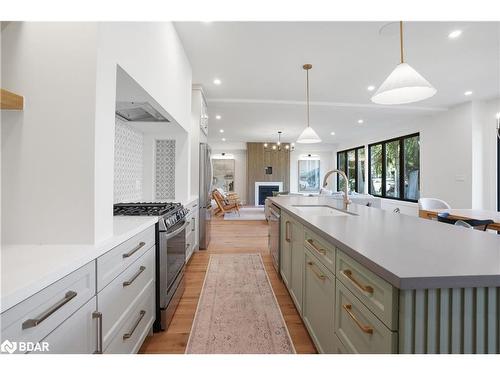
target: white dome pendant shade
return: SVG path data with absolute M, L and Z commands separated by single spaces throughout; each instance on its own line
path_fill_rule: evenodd
M 386 79 L 378 89 L 371 99 L 374 103 L 387 105 L 398 104 L 403 104 L 415 102 L 423 100 L 433 96 L 437 91 L 431 84 L 414 69 L 406 63 L 400 63 Z
M 309 106 L 309 78 L 308 73 L 312 66 L 311 64 L 305 64 L 302 69 L 306 70 L 306 94 L 307 122 L 307 126 L 300 135 L 296 142 L 299 143 L 311 144 L 312 143 L 318 143 L 322 142 L 321 139 L 314 130 L 310 127 L 309 116 L 310 109 Z
M 400 52 L 401 62 L 386 79 L 371 98 L 372 102 L 385 105 L 404 104 L 416 102 L 426 99 L 435 95 L 437 91 L 427 80 L 408 64 L 404 62 L 403 51 L 403 24 L 400 20 Z
M 302 132 L 297 140 L 297 143 L 320 143 L 321 139 L 313 129 L 309 126 L 308 125 Z

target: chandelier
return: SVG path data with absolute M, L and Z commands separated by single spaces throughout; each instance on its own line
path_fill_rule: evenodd
M 276 143 L 272 144 L 268 143 L 264 143 L 264 149 L 270 149 L 274 151 L 283 151 L 281 150 L 288 151 L 294 151 L 295 149 L 295 144 L 293 143 L 289 144 L 285 144 L 283 145 L 281 141 L 281 137 L 282 131 L 278 131 L 278 140 Z

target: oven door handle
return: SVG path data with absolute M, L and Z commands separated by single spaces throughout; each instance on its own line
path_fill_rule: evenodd
M 166 236 L 166 238 L 167 240 L 172 238 L 176 236 L 180 233 L 188 226 L 189 222 L 187 221 L 185 221 L 183 225 L 178 229 L 173 232 L 169 233 L 167 231 Z

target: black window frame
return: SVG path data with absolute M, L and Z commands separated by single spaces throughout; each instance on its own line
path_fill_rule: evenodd
M 358 169 L 358 160 L 359 162 L 358 152 L 360 149 L 364 149 L 365 155 L 365 159 L 366 161 L 367 151 L 365 145 L 359 146 L 352 148 L 340 151 L 337 152 L 337 169 L 343 170 L 347 175 L 348 167 L 348 160 L 347 156 L 350 151 L 355 151 L 355 165 L 354 176 L 356 189 L 355 190 L 357 193 L 364 194 L 364 191 L 359 192 Z M 344 169 L 340 168 L 340 161 L 339 154 L 345 154 L 344 163 Z M 340 184 L 340 177 L 341 176 L 337 175 L 337 191 Z M 348 184 L 348 181 L 345 182 Z
M 418 137 L 420 142 L 420 132 L 414 133 L 368 144 L 368 193 L 379 198 L 396 200 L 401 201 L 417 203 L 418 200 L 403 198 L 405 197 L 404 170 L 404 140 L 409 138 Z M 400 197 L 392 197 L 386 195 L 386 144 L 394 142 L 395 141 L 399 141 L 399 185 Z M 372 191 L 371 175 L 372 151 L 372 146 L 382 145 L 382 187 L 381 194 L 374 194 Z M 419 163 L 419 177 L 418 181 L 419 185 L 419 193 L 420 191 L 420 160 Z M 419 158 L 420 156 L 420 145 L 419 147 Z

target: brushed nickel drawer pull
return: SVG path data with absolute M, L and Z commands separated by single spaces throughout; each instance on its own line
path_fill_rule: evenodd
M 322 248 L 319 248 L 315 245 L 313 240 L 312 239 L 308 239 L 307 242 L 308 243 L 310 244 L 312 248 L 323 255 L 327 256 L 326 255 L 326 250 Z
M 97 311 L 96 311 L 92 313 L 92 318 L 94 319 L 98 319 L 97 334 L 97 341 L 96 346 L 97 348 L 94 354 L 102 354 L 103 352 L 103 348 L 102 327 L 102 313 Z
M 327 276 L 317 271 L 315 266 L 313 262 L 309 261 L 308 264 L 313 272 L 320 280 L 325 281 L 323 280 L 327 279 Z
M 365 292 L 368 293 L 372 294 L 374 291 L 373 287 L 372 287 L 368 285 L 363 285 L 353 277 L 352 272 L 353 271 L 347 270 L 343 270 L 342 273 L 353 283 L 360 289 Z
M 77 292 L 73 291 L 69 291 L 65 294 L 64 298 L 59 301 L 36 318 L 27 320 L 22 323 L 22 330 L 37 326 L 66 304 L 70 301 L 77 296 Z
M 140 242 L 138 245 L 129 252 L 122 255 L 124 257 L 122 258 L 127 258 L 131 256 L 136 252 L 146 245 L 146 243 L 144 242 Z
M 365 325 L 362 324 L 359 320 L 352 312 L 352 305 L 350 304 L 343 304 L 342 306 L 345 311 L 347 312 L 350 317 L 363 332 L 367 334 L 373 334 L 373 328 L 369 326 Z
M 145 310 L 141 310 L 139 314 L 141 315 L 139 317 L 133 326 L 130 332 L 123 335 L 123 340 L 126 340 L 132 337 L 133 334 L 136 329 L 145 315 L 146 313 L 146 311 Z
M 285 224 L 285 239 L 287 242 L 291 242 L 291 238 L 289 236 L 289 227 L 290 221 L 286 221 Z
M 131 279 L 127 281 L 123 282 L 123 287 L 125 287 L 131 285 L 137 278 L 146 268 L 145 266 L 140 266 L 140 267 L 137 273 L 133 275 Z

